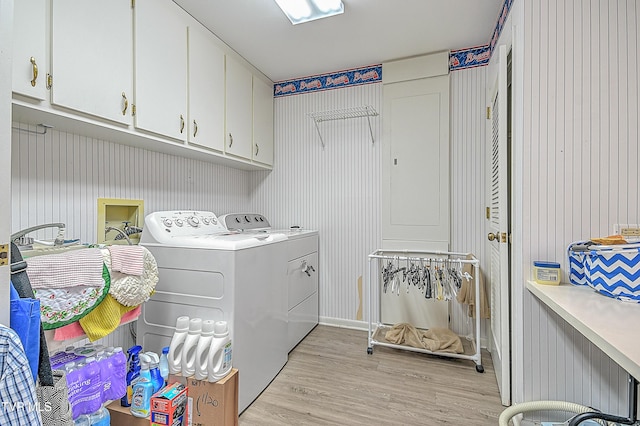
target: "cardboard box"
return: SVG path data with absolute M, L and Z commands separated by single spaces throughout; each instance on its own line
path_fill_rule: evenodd
M 149 418 L 141 418 L 133 416 L 130 411 L 130 407 L 122 407 L 119 400 L 113 402 L 107 406 L 110 414 L 110 422 L 111 426 L 149 426 Z
M 175 382 L 179 382 L 186 385 L 189 390 L 189 417 L 191 426 L 227 426 L 238 425 L 238 387 L 239 373 L 237 369 L 233 368 L 228 375 L 219 381 L 214 383 L 206 381 L 197 380 L 193 377 L 185 377 L 178 375 L 169 375 L 169 383 Z
M 150 407 L 151 409 L 151 426 L 161 425 L 164 426 L 188 426 L 188 413 L 187 408 L 188 400 L 187 387 L 181 383 L 172 383 L 160 390 L 151 397 Z

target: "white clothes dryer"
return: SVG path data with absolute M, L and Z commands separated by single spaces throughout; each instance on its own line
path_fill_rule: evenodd
M 232 343 L 232 363 L 239 371 L 239 412 L 244 411 L 275 377 L 288 360 L 287 340 L 286 245 L 286 236 L 277 233 L 261 234 L 244 234 L 227 230 L 212 212 L 194 211 L 162 211 L 149 214 L 146 218 L 140 243 L 152 252 L 158 264 L 159 278 L 155 293 L 143 306 L 137 327 L 137 341 L 144 349 L 158 352 L 170 343 L 177 317 L 185 315 L 194 318 L 228 321 Z

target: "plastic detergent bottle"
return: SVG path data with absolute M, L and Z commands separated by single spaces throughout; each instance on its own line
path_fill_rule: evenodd
M 181 372 L 181 359 L 184 343 L 188 333 L 190 320 L 188 316 L 182 316 L 177 318 L 176 324 L 176 328 L 169 346 L 170 348 L 168 354 L 168 365 L 170 374 L 177 374 Z
M 196 349 L 201 335 L 202 323 L 202 319 L 198 318 L 192 318 L 189 323 L 189 330 L 184 343 L 181 358 L 181 371 L 183 376 L 188 377 L 193 376 L 195 372 Z
M 160 362 L 159 366 L 160 372 L 164 382 L 163 381 L 163 386 L 166 386 L 168 384 L 169 372 L 168 360 L 167 356 L 169 352 L 169 347 L 167 346 L 162 349 L 162 354 L 160 357 Z
M 105 400 L 115 400 L 120 399 L 124 396 L 126 396 L 127 389 L 126 378 L 127 371 L 126 364 L 126 358 L 122 350 L 122 347 L 113 348 L 113 352 L 110 357 L 111 374 L 110 375 L 110 385 L 109 389 L 105 394 Z
M 208 382 L 216 382 L 226 376 L 232 368 L 232 344 L 228 329 L 228 325 L 226 321 L 216 321 L 214 329 L 214 337 L 212 341 L 207 362 L 208 364 Z
M 215 321 L 211 320 L 206 320 L 202 322 L 202 332 L 196 348 L 195 371 L 195 378 L 199 380 L 206 380 L 208 376 L 208 369 L 207 364 L 209 352 L 214 335 L 214 331 Z
M 154 393 L 161 389 L 163 385 L 164 381 L 160 373 L 159 364 L 159 358 L 157 354 L 153 352 L 147 352 L 146 355 L 148 355 L 150 359 L 150 370 L 151 380 L 153 384 L 153 391 Z
M 140 345 L 131 347 L 127 350 L 128 356 L 128 362 L 129 366 L 128 371 L 126 375 L 126 393 L 121 399 L 121 406 L 128 407 L 131 405 L 131 401 L 133 389 L 132 388 L 132 383 L 139 375 L 140 371 L 140 367 L 139 354 L 142 349 Z
M 130 411 L 133 416 L 144 418 L 149 416 L 150 412 L 150 400 L 153 393 L 153 385 L 149 368 L 151 359 L 148 355 L 144 354 L 139 355 L 141 366 L 139 377 L 133 381 L 133 392 Z

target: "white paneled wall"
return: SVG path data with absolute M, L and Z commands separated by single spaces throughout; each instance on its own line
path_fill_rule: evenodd
M 640 4 L 635 0 L 533 0 L 524 2 L 524 134 L 523 239 L 524 278 L 530 277 L 530 263 L 538 258 L 562 261 L 565 282 L 567 269 L 566 246 L 572 241 L 611 234 L 615 223 L 640 223 L 639 159 L 639 129 L 640 115 L 639 94 Z M 626 374 L 607 357 L 525 291 L 524 296 L 524 399 L 564 399 L 591 405 L 604 410 L 626 414 Z
M 452 251 L 473 253 L 481 262 L 481 270 L 486 277 L 490 264 L 486 250 L 486 222 L 485 209 L 487 205 L 486 192 L 486 118 L 485 114 L 486 102 L 486 82 L 487 66 L 451 72 L 451 212 L 451 247 Z M 452 324 L 455 331 L 462 335 L 467 335 L 473 331 L 474 322 L 466 314 L 467 310 L 456 303 L 452 303 Z M 488 335 L 483 332 L 483 339 Z
M 51 130 L 45 135 L 38 135 L 21 130 L 14 130 L 12 138 L 12 232 L 42 223 L 61 222 L 67 224 L 67 238 L 79 238 L 83 242 L 92 243 L 96 241 L 97 223 L 97 198 L 144 199 L 145 213 L 161 210 L 183 209 L 208 210 L 220 215 L 229 212 L 246 210 L 249 205 L 249 172 L 234 169 L 209 163 L 144 150 L 74 134 Z M 14 123 L 14 127 L 36 131 L 42 129 Z
M 161 210 L 183 209 L 206 210 L 219 214 L 235 211 L 245 211 L 249 206 L 249 172 L 189 159 L 143 150 L 73 134 L 51 130 L 45 135 L 37 135 L 24 130 L 38 131 L 42 129 L 13 122 L 13 126 L 23 130 L 14 130 L 12 136 L 12 225 L 11 232 L 40 224 L 63 221 L 67 226 L 67 237 L 91 243 L 96 242 L 97 222 L 97 199 L 101 197 L 136 199 L 143 199 L 146 213 Z M 104 345 L 129 347 L 133 343 L 128 326 L 123 326 L 101 341 Z M 48 238 L 53 234 L 42 233 Z
M 365 278 L 366 256 L 381 245 L 381 158 L 380 154 L 381 116 L 372 117 L 371 122 L 375 141 L 372 145 L 366 118 L 321 122 L 320 127 L 326 147 L 322 148 L 313 120 L 307 117 L 307 113 L 370 105 L 380 112 L 382 108 L 382 83 L 276 98 L 274 107 L 276 152 L 273 172 L 255 172 L 252 177 L 252 197 L 254 209 L 265 214 L 275 227 L 287 228 L 293 225 L 320 230 L 320 275 L 319 292 L 321 320 L 329 319 L 334 323 L 348 325 L 355 319 L 359 303 L 357 285 L 359 277 Z M 366 296 L 363 291 L 364 320 L 366 317 Z

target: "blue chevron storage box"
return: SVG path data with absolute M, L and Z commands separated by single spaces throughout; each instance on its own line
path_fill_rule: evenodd
M 569 266 L 569 281 L 575 285 L 588 285 L 600 293 L 610 297 L 625 301 L 640 303 L 640 244 L 632 244 L 613 246 L 590 245 L 586 241 L 572 243 L 568 248 Z

